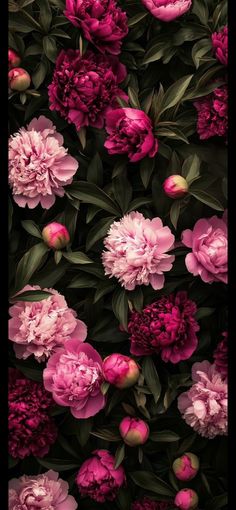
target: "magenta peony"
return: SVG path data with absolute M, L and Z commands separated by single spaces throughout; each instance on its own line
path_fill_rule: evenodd
M 99 354 L 90 344 L 86 343 L 81 344 L 78 340 L 74 339 L 66 342 L 62 348 L 58 349 L 58 351 L 49 358 L 47 365 L 43 372 L 44 385 L 47 390 L 52 392 L 52 396 L 57 404 L 69 407 L 73 416 L 77 418 L 87 418 L 96 414 L 105 406 L 105 398 L 101 391 L 101 385 L 103 381 L 102 366 L 102 360 Z
M 221 342 L 219 342 L 219 343 L 213 354 L 214 359 L 214 363 L 217 371 L 220 373 L 222 378 L 227 378 L 228 374 L 228 335 L 227 331 L 222 333 L 223 338 Z
M 174 199 L 178 199 L 183 197 L 188 193 L 188 189 L 189 187 L 187 182 L 185 178 L 184 178 L 180 175 L 172 175 L 165 179 L 165 180 L 163 184 L 163 188 L 166 195 L 171 198 Z
M 190 9 L 193 0 L 141 0 L 143 4 L 151 13 L 156 18 L 166 22 L 172 21 L 185 13 Z
M 64 196 L 64 187 L 72 182 L 72 179 L 78 168 L 78 163 L 75 158 L 67 154 L 67 150 L 63 146 L 63 136 L 57 132 L 55 127 L 51 121 L 44 116 L 40 116 L 38 119 L 34 118 L 26 128 L 22 128 L 16 133 L 10 137 L 9 146 L 9 181 L 15 202 L 21 207 L 28 205 L 30 209 L 34 208 L 40 203 L 43 208 L 48 209 L 54 204 L 56 196 Z
M 131 162 L 137 162 L 144 158 L 145 156 L 154 157 L 158 149 L 158 142 L 153 133 L 153 127 L 151 121 L 144 111 L 131 108 L 120 108 L 108 112 L 106 116 L 106 130 L 109 135 L 104 145 L 107 149 L 109 154 L 127 154 Z
M 197 493 L 193 490 L 189 488 L 185 488 L 181 490 L 176 494 L 176 496 L 174 502 L 177 508 L 181 510 L 193 510 L 197 509 L 198 503 L 198 497 Z
M 25 69 L 18 67 L 13 67 L 8 73 L 8 85 L 11 90 L 16 91 L 22 92 L 29 88 L 31 81 L 30 75 L 29 74 Z
M 70 240 L 70 236 L 66 226 L 56 222 L 53 222 L 44 227 L 44 228 L 42 232 L 42 236 L 44 241 L 50 248 L 57 249 L 61 249 L 65 247 L 69 242 Z
M 192 252 L 188 254 L 185 259 L 186 266 L 189 272 L 195 276 L 199 275 L 204 282 L 211 283 L 215 281 L 227 283 L 228 275 L 228 254 L 227 249 L 228 245 L 227 234 L 227 226 L 223 218 L 219 219 L 216 215 L 206 219 L 199 219 L 194 226 L 193 230 L 187 229 L 182 232 L 182 236 L 181 238 L 184 245 L 192 249 Z
M 10 48 L 8 50 L 8 68 L 9 70 L 20 65 L 21 61 L 21 60 L 20 56 L 16 53 L 16 51 Z
M 119 488 L 125 483 L 126 479 L 125 473 L 123 468 L 121 465 L 116 469 L 114 468 L 115 460 L 114 456 L 110 454 L 107 450 L 95 450 L 92 457 L 85 461 L 80 468 L 76 478 L 76 482 L 79 488 L 81 495 L 89 496 L 92 499 L 98 502 L 112 501 L 116 498 Z
M 156 290 L 163 288 L 164 284 L 164 276 L 163 272 L 170 271 L 175 258 L 175 256 L 167 253 L 173 246 L 175 238 L 168 226 L 164 227 L 161 218 L 147 219 L 139 212 L 132 212 L 127 214 L 119 221 L 113 222 L 104 241 L 104 245 L 108 249 L 102 253 L 102 260 L 105 270 L 105 274 L 111 277 L 116 277 L 123 287 L 128 290 L 132 290 L 138 285 L 150 285 Z
M 116 0 L 66 0 L 66 8 L 64 12 L 65 16 L 70 20 L 73 25 L 81 29 L 83 34 L 86 39 L 96 46 L 97 49 L 103 53 L 110 53 L 116 55 L 120 53 L 121 49 L 122 39 L 127 35 L 128 31 L 127 16 L 117 4 Z
M 9 494 L 8 499 L 9 503 L 8 510 L 76 510 L 78 507 L 77 503 L 73 496 L 68 495 L 69 484 L 60 478 L 58 473 L 52 470 L 46 472 L 35 476 L 31 475 L 30 476 L 24 475 L 17 479 L 16 478 L 9 480 Z
M 193 385 L 188 391 L 181 394 L 178 398 L 178 408 L 187 424 L 202 436 L 211 439 L 219 435 L 227 435 L 227 385 L 226 381 L 222 379 L 214 364 L 210 364 L 209 361 L 195 362 L 192 367 L 192 375 Z
M 42 289 L 38 286 L 32 286 L 28 285 L 23 288 L 21 292 L 29 290 L 42 290 L 50 292 L 51 296 L 41 301 L 34 301 L 30 302 L 22 301 L 17 302 L 8 310 L 11 317 L 9 321 L 9 339 L 14 342 L 14 350 L 17 358 L 27 359 L 32 353 L 37 361 L 44 361 L 59 347 L 63 346 L 66 340 L 71 338 L 75 338 L 79 344 L 84 341 L 87 335 L 87 326 L 81 321 L 76 318 L 76 312 L 68 307 L 65 298 L 54 289 Z
M 163 361 L 168 362 L 177 363 L 182 360 L 188 359 L 196 349 L 198 342 L 196 333 L 199 329 L 198 324 L 194 318 L 197 309 L 196 305 L 193 301 L 189 300 L 185 291 L 179 291 L 176 295 L 172 294 L 166 297 L 166 296 L 151 304 L 146 306 L 141 312 L 133 311 L 130 316 L 130 320 L 128 326 L 128 331 L 130 335 L 131 345 L 130 352 L 135 355 L 139 356 L 153 354 L 153 353 L 160 354 Z
M 52 82 L 48 87 L 50 106 L 50 110 L 55 110 L 70 123 L 74 123 L 77 130 L 84 126 L 90 126 L 100 128 L 104 127 L 104 121 L 107 111 L 117 106 L 117 96 L 127 100 L 127 96 L 118 86 L 125 78 L 127 73 L 124 65 L 120 63 L 117 57 L 98 54 L 88 50 L 82 57 L 79 50 L 73 50 L 71 49 L 66 51 L 62 50 L 57 59 Z
M 191 480 L 195 477 L 198 472 L 199 468 L 199 460 L 197 456 L 195 454 L 187 452 L 188 453 L 185 453 L 180 457 L 176 459 L 173 463 L 172 468 L 176 477 L 177 478 L 182 481 L 187 481 Z
M 221 85 L 223 86 L 217 88 L 211 93 L 206 96 L 200 98 L 193 103 L 198 113 L 197 124 L 197 131 L 200 139 L 204 140 L 214 136 L 226 137 L 228 128 L 228 90 L 226 85 Z
M 224 26 L 221 31 L 212 33 L 212 42 L 213 50 L 217 59 L 219 60 L 219 62 L 226 66 L 228 65 L 228 26 Z
M 156 501 L 152 500 L 148 497 L 144 497 L 143 499 L 134 501 L 131 506 L 131 510 L 166 510 L 173 509 L 173 502 L 171 501 Z
M 121 420 L 119 427 L 120 434 L 123 440 L 128 446 L 132 447 L 144 444 L 148 440 L 149 434 L 149 426 L 144 420 L 137 418 L 126 416 Z
M 57 435 L 57 430 L 53 420 L 48 414 L 49 410 L 53 403 L 51 396 L 44 388 L 42 384 L 28 379 L 17 370 L 13 369 L 9 369 L 8 398 L 8 450 L 10 455 L 14 458 L 18 458 L 22 459 L 32 454 L 39 457 L 45 456 L 48 452 L 51 445 L 55 442 Z
M 140 373 L 139 368 L 136 362 L 131 358 L 127 356 L 117 353 L 113 353 L 105 358 L 103 362 L 103 371 L 104 377 L 106 381 L 120 389 L 129 387 L 134 385 L 137 381 Z

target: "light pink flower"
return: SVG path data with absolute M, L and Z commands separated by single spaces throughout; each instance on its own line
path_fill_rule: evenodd
M 176 478 L 183 481 L 188 481 L 193 479 L 196 475 L 199 469 L 199 460 L 198 458 L 195 454 L 187 452 L 173 462 L 172 468 L 175 474 Z
M 42 115 L 38 118 L 34 118 L 26 128 L 22 128 L 16 133 L 10 137 L 9 144 L 9 181 L 15 202 L 21 207 L 29 206 L 30 210 L 34 208 L 40 203 L 43 208 L 48 209 L 54 204 L 56 196 L 64 196 L 64 187 L 72 182 L 73 177 L 78 168 L 78 163 L 76 159 L 69 155 L 63 145 L 63 136 L 57 132 L 55 127 L 51 121 Z
M 15 477 L 9 481 L 9 510 L 76 510 L 78 507 L 77 503 L 73 496 L 68 495 L 69 484 L 60 478 L 58 473 L 52 470 L 50 470 L 42 474 L 28 476 L 24 475 L 17 479 Z
M 122 419 L 119 426 L 119 429 L 121 436 L 126 444 L 131 447 L 143 444 L 148 440 L 149 434 L 149 426 L 144 420 L 137 418 L 127 416 Z
M 167 22 L 171 21 L 181 16 L 189 10 L 192 4 L 192 0 L 142 0 L 142 2 L 146 8 L 150 11 L 152 15 L 158 19 Z
M 174 502 L 177 508 L 181 510 L 194 510 L 197 508 L 198 504 L 198 497 L 197 493 L 193 490 L 189 488 L 185 488 L 181 490 L 176 494 L 176 496 Z
M 75 339 L 66 341 L 63 347 L 50 357 L 46 367 L 43 372 L 44 385 L 47 390 L 52 392 L 52 395 L 56 403 L 62 406 L 70 407 L 71 414 L 77 418 L 87 418 L 96 414 L 105 406 L 105 398 L 101 391 L 101 385 L 103 381 L 102 366 L 102 360 L 99 354 L 90 344 L 86 343 L 81 344 Z
M 210 439 L 220 435 L 227 435 L 227 428 L 228 424 L 227 417 L 227 384 L 216 369 L 215 365 L 209 363 L 209 361 L 195 362 L 192 367 L 192 373 L 193 385 L 188 391 L 181 394 L 178 398 L 178 408 L 187 424 L 202 436 Z
M 14 342 L 14 350 L 17 358 L 22 359 L 27 359 L 32 353 L 37 361 L 44 361 L 59 347 L 63 346 L 65 341 L 71 338 L 75 338 L 79 344 L 84 341 L 87 335 L 87 327 L 84 322 L 78 319 L 75 311 L 68 307 L 65 298 L 54 289 L 42 289 L 38 286 L 34 286 L 26 285 L 20 292 L 31 290 L 42 290 L 50 292 L 51 296 L 41 301 L 35 302 L 18 301 L 8 310 L 11 317 L 9 321 L 9 339 Z
M 183 231 L 181 239 L 184 245 L 192 249 L 192 252 L 187 255 L 185 259 L 186 266 L 189 272 L 195 276 L 199 275 L 204 282 L 211 283 L 214 281 L 219 281 L 227 283 L 228 271 L 228 264 L 227 249 L 228 245 L 227 234 L 227 226 L 224 220 L 217 217 L 218 216 L 214 216 L 206 219 L 199 219 L 194 226 L 193 230 L 188 229 Z
M 113 353 L 105 358 L 103 362 L 103 372 L 105 380 L 112 384 L 118 388 L 126 388 L 134 385 L 137 381 L 140 373 L 139 368 L 136 362 L 131 358 L 127 356 L 117 353 Z
M 175 257 L 166 253 L 172 248 L 175 238 L 168 226 L 164 227 L 161 219 L 157 217 L 151 220 L 146 218 L 139 212 L 132 212 L 127 214 L 119 221 L 114 222 L 111 226 L 105 239 L 104 244 L 107 249 L 102 255 L 102 260 L 105 270 L 105 274 L 111 277 L 116 277 L 123 287 L 128 290 L 132 290 L 138 285 L 150 285 L 156 290 L 163 288 L 164 284 L 164 272 L 171 270 Z

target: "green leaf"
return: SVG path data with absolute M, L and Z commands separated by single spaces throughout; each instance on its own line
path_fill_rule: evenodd
M 142 65 L 151 63 L 161 59 L 162 56 L 164 55 L 165 49 L 169 47 L 169 43 L 166 43 L 162 41 L 157 43 L 148 50 L 145 55 L 142 64 L 144 64 Z
M 136 287 L 136 289 L 130 292 L 129 300 L 130 300 L 135 310 L 141 312 L 143 308 L 143 304 L 144 298 L 142 290 L 140 287 Z
M 124 459 L 125 455 L 125 447 L 124 443 L 121 443 L 118 447 L 115 453 L 115 458 L 114 469 L 116 469 L 120 466 Z
M 187 138 L 182 131 L 181 131 L 177 128 L 172 127 L 170 130 L 168 127 L 158 129 L 158 125 L 157 127 L 157 136 L 159 137 L 161 136 L 174 139 L 183 141 L 185 143 L 189 144 L 189 142 Z
M 49 60 L 53 63 L 55 63 L 57 55 L 57 46 L 55 38 L 54 38 L 50 36 L 45 36 L 43 39 L 43 46 L 45 54 Z
M 98 152 L 96 152 L 96 153 L 90 162 L 87 172 L 87 178 L 88 182 L 91 182 L 99 186 L 102 186 L 103 182 L 103 167 L 102 162 L 100 156 Z
M 200 161 L 199 157 L 195 154 L 194 154 L 190 156 L 184 161 L 182 168 L 182 176 L 187 180 L 188 184 L 189 184 L 199 176 L 200 172 Z
M 194 63 L 196 67 L 196 69 L 198 69 L 202 57 L 207 54 L 211 49 L 212 51 L 212 44 L 210 39 L 200 39 L 202 40 L 196 42 L 192 49 L 192 58 Z
M 112 302 L 112 308 L 115 315 L 119 322 L 124 328 L 127 332 L 128 316 L 128 300 L 127 295 L 125 290 L 120 288 L 117 288 L 113 295 Z
M 151 432 L 151 433 L 149 437 L 150 440 L 156 442 L 175 442 L 179 440 L 180 438 L 180 436 L 174 432 L 169 430 L 163 430 L 165 431 Z
M 77 135 L 81 144 L 83 150 L 85 149 L 86 145 L 86 127 L 81 127 L 79 131 L 77 131 Z
M 205 510 L 218 510 L 226 506 L 228 502 L 228 495 L 226 492 L 222 494 L 217 496 L 216 496 L 210 500 L 210 502 L 205 505 Z
M 148 387 L 152 393 L 156 404 L 159 399 L 161 394 L 161 386 L 158 374 L 154 363 L 151 357 L 148 356 L 144 358 L 142 365 L 143 374 Z
M 67 260 L 73 264 L 89 264 L 93 263 L 93 259 L 92 261 L 87 255 L 83 253 L 78 251 L 79 252 L 63 252 L 63 257 Z
M 185 452 L 192 451 L 190 450 L 195 441 L 197 437 L 197 435 L 198 434 L 194 433 L 185 438 L 181 443 L 177 452 L 176 451 L 176 456 L 178 456 L 183 455 Z
M 139 13 L 135 15 L 128 20 L 128 27 L 131 27 L 138 23 L 138 22 L 142 20 L 146 17 L 147 17 L 148 13 L 146 12 L 142 12 L 140 13 Z
M 32 75 L 32 81 L 34 85 L 34 86 L 37 90 L 43 82 L 46 76 L 47 72 L 47 66 L 45 62 L 44 61 L 40 61 Z
M 57 440 L 58 442 L 61 446 L 67 453 L 74 458 L 77 458 L 77 454 L 74 448 L 70 443 L 67 438 L 65 438 L 60 432 L 57 437 Z
M 132 187 L 129 181 L 126 176 L 126 172 L 124 172 L 112 180 L 112 186 L 114 195 L 121 209 L 123 214 L 125 214 L 126 213 L 131 201 L 132 197 Z
M 136 471 L 129 473 L 129 475 L 135 484 L 145 489 L 146 490 L 151 491 L 159 495 L 163 496 L 167 496 L 174 497 L 175 493 L 171 486 L 151 472 L 147 471 Z
M 41 370 L 37 370 L 24 365 L 17 362 L 15 362 L 15 365 L 17 369 L 18 369 L 28 378 L 35 381 L 40 382 L 42 383 L 43 379 Z
M 116 503 L 119 509 L 120 510 L 130 510 L 131 508 L 131 495 L 128 489 L 123 487 L 121 488 L 120 488 L 116 497 Z
M 184 76 L 178 80 L 172 85 L 168 88 L 164 95 L 161 107 L 161 114 L 167 109 L 168 109 L 174 106 L 180 101 L 183 99 L 185 92 L 187 89 L 192 79 L 193 75 L 192 73 L 192 75 L 188 75 Z
M 81 420 L 78 421 L 78 429 L 76 433 L 77 438 L 81 447 L 84 447 L 87 443 L 89 439 L 91 430 L 92 430 L 93 420 L 93 418 L 89 418 Z
M 40 0 L 40 13 L 39 20 L 40 24 L 45 32 L 47 33 L 50 27 L 52 19 L 52 14 L 50 6 L 48 0 Z
M 132 87 L 128 87 L 128 91 L 129 101 L 130 104 L 133 108 L 140 109 L 140 104 L 137 91 L 133 88 Z
M 199 307 L 195 315 L 195 319 L 198 320 L 199 320 L 205 317 L 209 316 L 213 314 L 215 310 L 215 308 L 209 307 Z
M 44 468 L 51 469 L 57 471 L 67 471 L 69 470 L 78 468 L 79 464 L 79 460 L 78 462 L 74 462 L 69 459 L 68 460 L 64 458 L 63 459 L 51 458 L 52 459 L 48 458 L 48 456 L 46 460 L 36 457 L 35 458 L 39 464 L 43 466 Z
M 105 281 L 102 281 L 101 284 L 98 284 L 97 287 L 94 297 L 94 303 L 98 302 L 103 296 L 112 292 L 116 287 L 116 285 L 111 283 L 109 280 L 106 284 Z
M 151 158 L 145 157 L 140 163 L 140 175 L 144 188 L 147 189 L 150 179 L 155 167 L 155 158 Z
M 132 211 L 134 211 L 141 207 L 141 206 L 151 204 L 152 202 L 152 198 L 150 197 L 138 197 L 136 198 L 130 202 L 129 206 L 126 212 L 128 213 Z
M 73 288 L 77 289 L 82 288 L 91 288 L 91 287 L 95 288 L 97 287 L 98 279 L 90 275 L 85 275 L 81 274 L 79 275 L 78 275 L 74 278 L 72 280 L 68 286 L 68 288 Z
M 33 44 L 26 48 L 25 54 L 24 52 L 24 57 L 38 55 L 38 54 L 42 54 L 43 50 L 41 45 L 39 44 Z
M 93 183 L 89 183 L 84 181 L 80 181 L 72 184 L 72 185 L 67 187 L 68 192 L 74 197 L 86 203 L 92 204 L 97 206 L 104 210 L 105 210 L 116 216 L 120 216 L 121 212 L 116 204 L 105 192 Z
M 175 229 L 177 228 L 177 225 L 180 213 L 181 205 L 181 200 L 175 200 L 172 205 L 170 211 L 170 218 L 171 222 Z
M 105 429 L 99 429 L 95 431 L 90 432 L 91 435 L 97 437 L 106 441 L 115 442 L 120 441 L 121 438 L 120 435 L 116 434 L 112 431 L 108 429 L 104 428 Z
M 31 235 L 40 239 L 42 239 L 42 235 L 40 230 L 37 225 L 36 225 L 34 221 L 30 220 L 22 220 L 21 223 L 22 227 Z
M 114 221 L 116 217 L 112 216 L 111 217 L 107 217 L 100 220 L 92 227 L 87 236 L 86 243 L 86 251 L 90 250 L 95 243 L 102 238 L 106 236 L 110 226 Z
M 193 0 L 192 10 L 191 8 L 191 10 L 193 14 L 195 14 L 203 25 L 207 25 L 208 23 L 209 12 L 208 7 L 206 0 Z
M 58 28 L 51 30 L 50 35 L 51 36 L 57 38 L 57 37 L 61 38 L 59 37 L 66 39 L 71 39 L 71 36 L 64 31 Z
M 19 302 L 17 301 L 36 302 L 41 301 L 45 299 L 46 299 L 52 295 L 51 293 L 46 291 L 41 290 L 28 290 L 15 295 L 17 296 L 12 296 L 10 299 L 11 303 L 13 301 Z
M 38 243 L 28 250 L 21 259 L 17 267 L 16 272 L 15 287 L 15 291 L 22 289 L 30 280 L 31 277 L 38 268 L 47 252 L 49 251 L 48 247 L 43 243 Z
M 189 194 L 191 195 L 201 202 L 207 205 L 213 209 L 219 211 L 224 211 L 224 207 L 223 206 L 219 201 L 218 199 L 208 193 L 208 192 L 200 190 L 190 187 L 189 190 Z

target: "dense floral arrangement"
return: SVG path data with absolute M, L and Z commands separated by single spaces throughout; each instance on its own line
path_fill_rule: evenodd
M 228 380 L 227 267 L 227 80 L 228 46 L 227 5 L 226 0 L 10 0 L 8 70 L 9 98 L 9 386 L 9 510 L 109 510 L 111 504 L 115 510 L 227 510 L 227 386 Z

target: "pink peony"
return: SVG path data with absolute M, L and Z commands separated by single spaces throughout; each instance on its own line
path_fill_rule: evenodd
M 38 119 L 34 118 L 26 128 L 22 128 L 15 134 L 10 137 L 9 146 L 9 181 L 15 202 L 21 207 L 28 205 L 30 209 L 34 208 L 40 203 L 43 208 L 48 209 L 54 204 L 56 195 L 62 197 L 64 194 L 64 187 L 72 182 L 72 179 L 78 168 L 78 163 L 75 158 L 67 154 L 67 150 L 63 146 L 63 136 L 57 132 L 55 127 L 51 121 L 44 116 L 40 116 Z
M 39 302 L 31 302 L 21 301 L 17 302 L 8 310 L 11 317 L 9 321 L 9 339 L 14 342 L 14 350 L 17 358 L 22 359 L 27 359 L 32 353 L 37 361 L 44 361 L 59 347 L 63 346 L 66 340 L 71 338 L 75 338 L 79 344 L 84 341 L 87 335 L 87 326 L 80 320 L 76 319 L 76 312 L 68 307 L 65 298 L 54 289 L 42 289 L 38 286 L 33 286 L 27 285 L 20 291 L 33 290 L 42 290 L 50 292 L 53 295 Z
M 127 73 L 124 65 L 120 63 L 117 57 L 98 54 L 88 50 L 82 57 L 79 50 L 74 50 L 70 49 L 66 51 L 62 50 L 57 59 L 52 82 L 48 87 L 50 106 L 50 110 L 55 110 L 70 123 L 74 123 L 77 130 L 84 126 L 90 126 L 100 128 L 104 127 L 104 121 L 107 111 L 117 106 L 117 96 L 127 100 L 127 96 L 118 86 L 125 78 Z
M 83 34 L 86 39 L 95 45 L 97 49 L 103 53 L 107 52 L 116 55 L 120 53 L 121 49 L 122 39 L 127 35 L 128 31 L 127 17 L 126 13 L 122 11 L 115 0 L 66 0 L 66 8 L 64 14 L 71 22 L 75 26 L 81 29 Z
M 142 498 L 144 499 L 134 501 L 131 506 L 131 510 L 166 510 L 173 509 L 173 502 L 171 501 L 154 501 L 147 497 Z
M 76 482 L 79 488 L 81 495 L 89 496 L 92 499 L 98 502 L 112 501 L 116 498 L 119 488 L 125 483 L 126 479 L 125 473 L 123 468 L 121 465 L 116 469 L 114 468 L 115 460 L 114 456 L 110 454 L 107 450 L 95 450 L 92 457 L 85 461 L 80 468 L 76 478 Z
M 132 354 L 139 356 L 153 354 L 153 353 L 160 354 L 163 361 L 168 362 L 177 363 L 182 360 L 188 359 L 196 349 L 198 342 L 196 333 L 199 329 L 198 324 L 194 318 L 197 309 L 196 305 L 193 301 L 189 300 L 185 291 L 179 291 L 176 295 L 172 294 L 168 296 L 165 296 L 150 305 L 148 305 L 140 312 L 133 311 L 130 316 L 130 320 L 128 326 L 128 331 L 130 335 L 131 345 L 130 350 Z
M 113 222 L 104 241 L 104 245 L 108 249 L 102 253 L 102 260 L 105 270 L 105 274 L 111 277 L 115 276 L 124 288 L 128 290 L 132 290 L 138 285 L 151 285 L 156 291 L 164 287 L 164 276 L 163 272 L 170 271 L 175 258 L 175 256 L 167 253 L 173 246 L 175 239 L 168 226 L 164 227 L 161 218 L 147 219 L 139 212 L 132 212 L 127 214 L 119 221 Z
M 195 454 L 187 452 L 173 462 L 172 468 L 177 479 L 181 480 L 182 481 L 187 481 L 191 480 L 195 477 L 198 472 L 199 468 L 199 460 L 197 456 Z
M 139 368 L 136 362 L 131 358 L 127 356 L 117 353 L 113 353 L 105 358 L 103 362 L 103 372 L 105 380 L 117 387 L 121 389 L 129 387 L 134 385 L 137 381 L 140 373 Z
M 123 440 L 128 446 L 132 447 L 144 444 L 148 440 L 149 434 L 149 426 L 144 420 L 127 416 L 121 420 L 119 427 L 120 434 Z
M 106 116 L 106 130 L 109 135 L 104 145 L 107 149 L 109 154 L 128 154 L 129 160 L 132 162 L 137 162 L 144 158 L 145 156 L 154 157 L 158 149 L 158 142 L 153 133 L 153 127 L 151 121 L 144 111 L 131 108 L 119 108 L 108 112 Z
M 44 388 L 42 384 L 28 379 L 17 370 L 13 369 L 9 369 L 8 400 L 8 428 L 9 432 L 8 441 L 8 450 L 10 455 L 14 458 L 18 458 L 22 459 L 32 454 L 39 457 L 45 456 L 48 452 L 51 445 L 55 442 L 57 435 L 57 430 L 53 420 L 48 414 L 49 410 L 53 403 L 51 396 Z
M 183 197 L 188 193 L 188 189 L 189 187 L 187 182 L 185 178 L 180 175 L 172 175 L 165 179 L 165 180 L 163 184 L 163 188 L 166 195 L 171 198 L 174 199 L 178 199 Z
M 181 510 L 194 510 L 197 508 L 198 504 L 198 497 L 197 493 L 193 490 L 189 488 L 185 488 L 181 490 L 176 494 L 176 496 L 174 502 L 177 508 Z
M 63 224 L 57 222 L 53 222 L 45 226 L 42 232 L 42 236 L 44 241 L 50 248 L 57 249 L 61 249 L 65 247 L 69 242 L 70 241 L 70 237 L 69 233 L 67 229 Z
M 16 53 L 16 51 L 10 48 L 8 50 L 8 68 L 9 70 L 20 65 L 21 61 L 21 60 L 20 56 Z
M 18 67 L 13 67 L 8 73 L 8 85 L 11 90 L 16 91 L 22 92 L 29 88 L 31 82 L 31 78 L 29 74 L 25 69 Z
M 96 414 L 105 406 L 105 398 L 101 391 L 101 385 L 103 381 L 102 368 L 102 360 L 99 354 L 90 344 L 86 343 L 81 344 L 78 340 L 74 339 L 66 342 L 62 348 L 58 349 L 58 351 L 49 358 L 47 365 L 43 372 L 44 387 L 51 392 L 56 403 L 62 406 L 68 406 L 73 416 L 77 418 L 87 418 Z
M 188 391 L 181 394 L 178 398 L 178 408 L 187 424 L 202 436 L 211 439 L 219 435 L 227 435 L 227 385 L 226 381 L 222 379 L 214 364 L 211 364 L 207 361 L 193 363 L 192 372 L 193 385 Z
M 78 506 L 74 497 L 68 494 L 69 484 L 60 478 L 58 473 L 52 470 L 46 472 L 35 476 L 31 475 L 30 476 L 24 475 L 17 479 L 16 478 L 9 480 L 9 503 L 8 510 L 76 510 Z
M 173 20 L 181 16 L 189 10 L 192 4 L 192 0 L 141 0 L 143 4 L 151 13 L 155 17 L 163 21 L 168 22 Z
M 219 62 L 226 66 L 228 65 L 228 26 L 224 26 L 221 31 L 212 33 L 212 44 L 215 55 Z
M 188 271 L 195 276 L 199 275 L 204 282 L 211 283 L 215 281 L 227 283 L 228 276 L 227 251 L 228 242 L 227 237 L 227 226 L 224 219 L 220 219 L 216 216 L 205 219 L 199 219 L 194 226 L 193 230 L 187 229 L 182 232 L 182 236 L 181 238 L 184 245 L 192 249 L 191 253 L 187 254 L 185 261 Z
M 214 359 L 214 363 L 217 371 L 220 373 L 222 378 L 227 378 L 228 374 L 228 332 L 223 332 L 222 334 L 223 338 L 221 342 L 219 342 L 219 343 L 213 354 Z
M 221 85 L 223 86 L 217 88 L 211 93 L 206 96 L 200 98 L 193 103 L 198 112 L 197 127 L 197 131 L 200 139 L 204 140 L 214 136 L 226 137 L 228 128 L 228 90 L 226 85 Z

